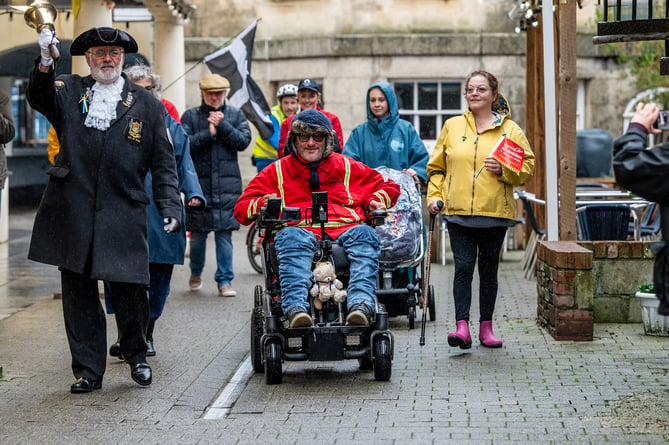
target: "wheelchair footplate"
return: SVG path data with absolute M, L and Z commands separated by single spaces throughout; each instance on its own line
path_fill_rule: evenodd
M 290 361 L 336 361 L 348 359 L 357 359 L 370 355 L 369 339 L 372 326 L 349 326 L 341 324 L 327 323 L 320 323 L 312 327 L 287 329 L 284 333 L 286 348 L 284 354 L 284 359 Z

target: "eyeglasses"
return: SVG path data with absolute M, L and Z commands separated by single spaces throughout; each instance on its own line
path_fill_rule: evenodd
M 481 86 L 477 87 L 471 87 L 466 89 L 465 91 L 466 95 L 471 95 L 476 93 L 480 94 L 484 94 L 491 90 L 490 89 L 490 88 L 484 86 Z
M 104 58 L 108 53 L 111 58 L 118 58 L 125 52 L 119 48 L 110 48 L 108 49 L 98 48 L 94 50 L 89 50 L 88 53 L 91 54 L 97 58 Z
M 310 138 L 313 138 L 314 142 L 315 142 L 319 143 L 324 141 L 326 137 L 326 134 L 321 132 L 317 132 L 319 133 L 307 134 L 298 134 L 297 137 L 300 142 L 304 143 L 308 142 Z

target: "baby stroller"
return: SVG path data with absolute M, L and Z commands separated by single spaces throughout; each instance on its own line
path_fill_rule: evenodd
M 263 272 L 265 280 L 265 288 L 258 284 L 254 291 L 254 306 L 251 316 L 251 358 L 254 371 L 265 374 L 266 384 L 277 384 L 282 382 L 282 361 L 334 361 L 348 359 L 358 359 L 361 370 L 373 369 L 375 380 L 388 381 L 391 376 L 394 341 L 393 335 L 388 329 L 388 315 L 381 305 L 377 304 L 375 316 L 368 326 L 352 326 L 346 324 L 347 309 L 346 300 L 336 303 L 332 300 L 316 303 L 316 298 L 309 297 L 309 310 L 313 323 L 311 327 L 290 328 L 281 306 L 281 294 L 277 256 L 272 237 L 263 235 L 262 250 Z M 274 229 L 288 222 L 301 221 L 300 208 L 281 208 L 281 198 L 270 198 L 266 208 L 262 208 L 256 224 L 266 235 L 272 234 Z M 343 248 L 323 235 L 314 256 L 314 262 L 330 261 L 334 266 L 337 277 L 346 288 L 349 279 L 348 260 Z M 312 195 L 311 221 L 320 225 L 322 235 L 328 218 L 327 205 L 327 192 L 317 192 Z M 373 212 L 372 219 L 382 222 L 386 215 L 385 210 Z
M 425 253 L 424 223 L 423 222 L 420 185 L 409 173 L 379 166 L 377 170 L 387 179 L 391 179 L 400 185 L 401 193 L 395 206 L 389 209 L 385 224 L 375 226 L 381 241 L 381 253 L 379 259 L 379 284 L 376 292 L 377 298 L 385 307 L 390 317 L 407 315 L 410 329 L 414 329 L 415 324 L 417 305 L 423 306 L 424 293 Z M 428 292 L 428 311 L 430 320 L 436 320 L 436 306 L 433 288 L 430 284 Z

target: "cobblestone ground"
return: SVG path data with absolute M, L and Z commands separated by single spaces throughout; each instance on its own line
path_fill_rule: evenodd
M 247 358 L 249 347 L 249 323 L 253 286 L 262 280 L 251 270 L 244 252 L 244 231 L 234 235 L 237 298 L 217 298 L 213 274 L 213 241 L 204 275 L 206 284 L 200 293 L 187 291 L 188 266 L 176 267 L 166 311 L 156 325 L 155 344 L 159 355 L 149 360 L 154 370 L 154 384 L 144 389 L 131 382 L 128 366 L 110 357 L 102 390 L 80 396 L 68 393 L 72 378 L 60 304 L 50 296 L 60 287 L 54 269 L 21 262 L 20 254 L 6 264 L 8 278 L 0 284 L 0 299 L 30 294 L 37 286 L 39 295 L 27 295 L 31 305 L 19 306 L 0 322 L 0 443 L 7 444 L 62 443 L 72 444 L 113 443 L 202 444 L 217 443 L 336 444 L 361 441 L 374 444 L 435 443 L 526 444 L 656 444 L 669 442 L 668 338 L 644 336 L 642 324 L 596 324 L 593 342 L 557 342 L 536 325 L 536 283 L 522 279 L 520 260 L 523 252 L 508 252 L 500 268 L 500 293 L 494 319 L 496 332 L 505 342 L 501 349 L 486 349 L 477 344 L 478 325 L 472 328 L 475 345 L 467 352 L 448 347 L 445 335 L 454 328 L 450 283 L 452 265 L 432 264 L 432 281 L 437 291 L 437 320 L 426 325 L 426 346 L 419 346 L 420 317 L 415 330 L 410 330 L 405 316 L 390 319 L 396 343 L 391 382 L 375 382 L 372 373 L 359 371 L 356 361 L 308 363 L 294 362 L 284 364 L 284 383 L 266 386 L 263 375 L 250 375 L 228 415 L 206 420 L 209 407 Z M 113 319 L 109 318 L 108 341 L 116 339 Z M 474 303 L 472 319 L 477 319 L 478 309 Z M 16 240 L 10 250 L 22 249 Z

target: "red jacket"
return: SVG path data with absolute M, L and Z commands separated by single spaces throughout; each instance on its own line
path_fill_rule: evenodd
M 321 186 L 318 191 L 328 191 L 328 211 L 329 215 L 326 232 L 334 239 L 351 227 L 365 222 L 364 211 L 372 200 L 383 202 L 388 209 L 395 204 L 400 193 L 400 187 L 391 180 L 385 181 L 380 173 L 359 162 L 338 153 L 332 153 L 319 164 L 318 171 Z M 320 225 L 311 225 L 311 212 L 308 213 L 309 221 L 305 221 L 305 210 L 313 205 L 309 184 L 310 168 L 292 155 L 281 158 L 263 170 L 252 179 L 235 205 L 234 216 L 241 223 L 247 225 L 255 218 L 263 204 L 263 195 L 275 194 L 282 199 L 282 207 L 300 207 L 303 220 L 288 225 L 296 225 L 312 232 L 320 238 Z
M 344 145 L 344 141 L 342 128 L 338 117 L 334 114 L 324 110 L 317 106 L 316 109 L 326 115 L 332 124 L 333 129 L 337 135 L 339 146 L 339 150 L 336 152 L 342 152 Z M 284 148 L 289 130 L 290 130 L 294 114 L 286 119 L 281 125 L 280 137 L 278 147 L 278 157 L 280 158 L 284 156 Z

